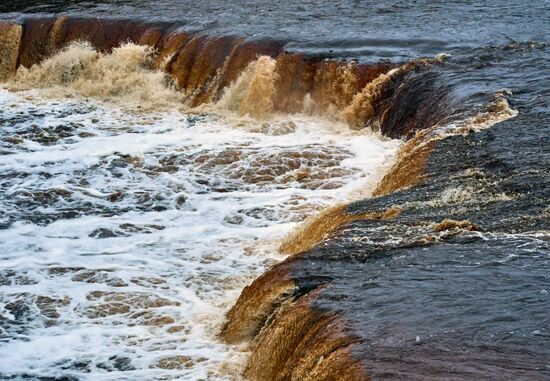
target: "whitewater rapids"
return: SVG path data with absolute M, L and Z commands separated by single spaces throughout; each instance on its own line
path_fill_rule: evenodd
M 135 55 L 127 55 L 129 62 L 100 57 L 81 46 L 81 53 L 92 63 L 76 75 L 74 57 L 60 56 L 32 70 L 22 72 L 0 92 L 0 248 L 0 375 L 4 379 L 47 377 L 90 380 L 137 379 L 223 380 L 238 379 L 248 355 L 245 347 L 223 345 L 217 338 L 226 312 L 233 305 L 243 288 L 271 265 L 283 259 L 276 249 L 282 238 L 303 219 L 328 206 L 369 195 L 394 160 L 400 141 L 386 139 L 366 131 L 350 131 L 343 123 L 302 115 L 272 115 L 261 121 L 214 106 L 200 111 L 183 109 L 175 90 L 157 85 L 163 78 L 158 72 L 147 72 Z M 139 100 L 155 107 L 138 108 Z M 227 94 L 219 104 L 232 104 Z

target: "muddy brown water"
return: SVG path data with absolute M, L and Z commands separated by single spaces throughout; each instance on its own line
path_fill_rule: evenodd
M 549 222 L 550 179 L 548 28 L 548 2 L 351 2 L 224 3 L 216 2 L 81 1 L 65 2 L 13 1 L 0 4 L 1 19 L 15 20 L 40 36 L 63 14 L 70 17 L 59 29 L 59 45 L 88 35 L 100 50 L 109 50 L 120 43 L 101 32 L 116 25 L 127 25 L 118 32 L 175 54 L 165 67 L 181 90 L 169 102 L 197 105 L 221 102 L 233 112 L 250 113 L 264 122 L 245 122 L 246 134 L 262 134 L 261 145 L 254 137 L 230 139 L 204 149 L 197 125 L 212 137 L 232 133 L 218 125 L 211 108 L 182 118 L 159 110 L 159 123 L 103 109 L 92 101 L 66 100 L 36 105 L 28 93 L 28 104 L 8 92 L 2 110 L 2 154 L 8 167 L 0 175 L 3 188 L 2 241 L 9 252 L 2 257 L 2 352 L 19 354 L 0 366 L 0 374 L 9 379 L 227 379 L 244 377 L 257 380 L 550 379 Z M 339 191 L 355 183 L 367 167 L 345 165 L 361 153 L 348 144 L 332 144 L 322 127 L 312 139 L 310 119 L 272 122 L 269 115 L 274 110 L 283 114 L 308 113 L 332 124 L 347 121 L 353 129 L 372 129 L 392 138 L 410 139 L 377 190 L 378 197 L 356 197 L 330 215 L 307 244 L 289 245 L 296 249 L 286 261 L 275 250 L 290 227 L 276 235 L 237 232 L 243 229 L 269 229 L 275 222 L 296 223 L 326 207 L 353 199 Z M 35 152 L 73 144 L 89 139 L 114 139 L 112 152 L 84 154 L 82 166 L 66 157 L 49 161 Z M 33 355 L 24 348 L 35 339 L 53 337 L 84 354 Z M 179 213 L 196 213 L 195 226 L 214 217 L 222 222 L 214 248 L 197 238 L 215 225 L 197 229 L 177 218 Z M 241 75 L 257 53 L 269 56 L 254 67 L 232 102 L 223 102 L 223 89 Z M 52 44 L 29 44 L 18 62 L 36 63 L 51 54 Z M 206 300 L 217 319 L 213 327 L 201 325 L 202 314 L 185 323 L 188 311 Z M 95 90 L 70 79 L 72 89 L 88 97 Z M 196 143 L 167 126 L 186 124 Z M 250 237 L 274 237 L 274 241 L 258 250 Z M 115 137 L 122 131 L 141 149 L 130 149 Z M 402 71 L 390 71 L 423 57 L 433 60 Z M 61 281 L 80 286 L 69 293 L 54 291 Z M 385 74 L 384 86 L 373 86 L 361 97 L 353 97 Z M 41 71 L 23 77 L 40 88 Z M 297 147 L 284 139 L 303 133 L 304 142 Z M 99 266 L 89 259 L 99 253 L 109 258 Z M 378 140 L 357 142 L 375 152 Z M 100 70 L 84 74 L 105 73 L 111 63 L 105 59 Z M 193 325 L 209 330 L 204 336 L 193 333 Z M 95 357 L 107 344 L 118 349 Z M 178 224 L 192 232 L 182 240 Z M 193 275 L 178 269 L 195 265 Z M 104 332 L 95 323 L 106 316 Z M 443 60 L 432 59 L 441 52 L 451 55 Z M 159 75 L 149 83 L 168 83 Z M 27 265 L 29 252 L 35 253 L 32 266 Z M 129 242 L 133 255 L 118 243 Z M 79 235 L 89 241 L 70 244 Z M 109 17 L 132 19 L 133 25 Z M 353 119 L 344 117 L 351 104 Z M 195 290 L 196 300 L 183 290 Z M 96 217 L 115 219 L 98 223 Z M 154 217 L 163 212 L 168 221 Z M 162 330 L 162 341 L 153 337 Z

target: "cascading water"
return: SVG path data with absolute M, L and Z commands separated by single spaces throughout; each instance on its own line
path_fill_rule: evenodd
M 549 112 L 548 6 L 540 2 L 494 0 L 490 2 L 376 1 L 369 2 L 237 1 L 233 2 L 180 0 L 68 1 L 17 0 L 0 3 L 0 240 L 0 378 L 14 381 L 135 380 L 362 381 L 377 380 L 548 380 L 550 195 Z
M 308 116 L 269 116 L 258 87 L 271 86 L 265 68 L 247 70 L 209 111 L 182 110 L 179 93 L 162 85 L 164 74 L 144 69 L 150 53 L 145 47 L 125 45 L 104 56 L 85 43 L 76 43 L 30 70 L 22 68 L 0 93 L 0 134 L 3 148 L 0 159 L 2 271 L 0 281 L 6 291 L 1 296 L 2 336 L 0 373 L 4 379 L 43 377 L 98 380 L 117 379 L 238 379 L 247 355 L 244 347 L 225 345 L 217 339 L 225 315 L 245 285 L 283 257 L 277 254 L 277 242 L 298 222 L 320 209 L 372 190 L 394 158 L 399 141 L 384 139 L 367 131 L 354 132 L 339 123 Z M 259 110 L 265 117 L 260 121 L 228 112 L 251 113 L 247 110 Z

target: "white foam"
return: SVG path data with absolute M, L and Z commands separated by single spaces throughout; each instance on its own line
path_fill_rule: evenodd
M 306 216 L 326 206 L 368 193 L 393 159 L 398 143 L 366 133 L 352 132 L 337 124 L 305 116 L 281 117 L 270 123 L 295 122 L 295 132 L 274 136 L 236 125 L 233 120 L 219 115 L 201 116 L 168 112 L 134 114 L 100 103 L 82 100 L 48 101 L 35 91 L 15 93 L 0 91 L 1 142 L 20 136 L 21 143 L 8 145 L 0 159 L 1 223 L 15 219 L 8 228 L 0 231 L 0 276 L 12 283 L 0 286 L 0 314 L 6 330 L 0 343 L 0 375 L 71 376 L 86 380 L 151 380 L 155 379 L 216 380 L 237 379 L 247 354 L 242 348 L 226 345 L 216 340 L 225 315 L 245 285 L 282 257 L 275 251 L 280 238 Z M 325 169 L 327 176 L 319 176 L 319 184 L 340 183 L 339 188 L 303 185 L 310 180 L 285 174 L 274 176 L 274 182 L 261 182 L 255 176 L 260 168 L 269 172 L 269 156 L 279 165 L 290 157 L 299 159 L 301 170 L 309 169 L 313 178 L 318 164 L 330 159 L 301 157 L 304 152 L 334 153 L 336 166 Z M 36 137 L 42 132 L 51 133 L 58 126 L 76 126 L 69 136 L 45 143 Z M 162 369 L 156 366 L 161 360 L 179 355 L 181 369 Z M 236 160 L 216 161 L 229 151 L 237 152 Z M 247 169 L 251 178 L 234 175 Z M 152 324 L 154 318 L 165 318 L 162 324 Z M 78 216 L 61 214 L 77 210 Z

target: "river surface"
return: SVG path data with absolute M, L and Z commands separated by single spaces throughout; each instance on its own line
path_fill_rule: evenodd
M 547 40 L 550 32 L 547 25 L 550 14 L 550 3 L 544 0 L 532 1 L 432 1 L 428 0 L 356 1 L 287 1 L 283 4 L 266 0 L 224 2 L 215 0 L 200 1 L 142 0 L 95 1 L 77 0 L 67 1 L 13 0 L 0 4 L 0 12 L 48 13 L 55 12 L 93 16 L 114 16 L 179 22 L 186 25 L 186 29 L 203 31 L 214 35 L 235 34 L 249 37 L 282 39 L 289 42 L 289 46 L 299 51 L 358 59 L 377 60 L 381 58 L 395 60 L 458 50 L 463 48 L 530 40 Z
M 172 89 L 157 89 L 161 75 L 146 72 L 148 88 L 135 89 L 127 99 L 113 98 L 54 84 L 3 84 L 0 89 L 0 379 L 13 380 L 238 380 L 248 356 L 247 348 L 220 343 L 218 336 L 224 317 L 245 286 L 284 257 L 276 252 L 283 237 L 305 218 L 326 207 L 367 197 L 394 161 L 401 141 L 385 138 L 368 130 L 352 131 L 338 121 L 303 115 L 274 115 L 265 120 L 236 116 L 219 105 L 193 110 L 182 106 Z M 470 115 L 485 106 L 497 90 L 508 89 L 511 107 L 519 111 L 521 126 L 535 126 L 521 137 L 534 139 L 533 153 L 518 165 L 518 172 L 549 169 L 548 129 L 550 10 L 549 1 L 291 1 L 287 2 L 157 1 L 37 1 L 13 0 L 0 3 L 0 19 L 13 19 L 27 13 L 109 17 L 175 22 L 186 30 L 217 36 L 227 34 L 284 41 L 286 50 L 364 62 L 401 61 L 445 53 L 452 56 L 437 78 L 451 88 L 458 114 Z M 548 317 L 539 312 L 548 307 L 549 279 L 548 221 L 540 219 L 526 242 L 488 245 L 474 253 L 491 251 L 491 257 L 477 264 L 498 263 L 498 281 L 483 281 L 496 272 L 489 268 L 469 292 L 503 300 L 528 289 L 535 292 L 537 317 L 521 316 L 528 299 L 521 297 L 514 307 L 514 321 L 526 321 L 522 335 L 535 343 L 540 374 L 547 374 L 550 364 L 542 343 L 550 338 Z M 417 342 L 432 333 L 408 329 L 426 318 L 421 314 L 410 316 L 407 304 L 422 312 L 425 299 L 411 299 L 406 280 L 430 271 L 443 278 L 476 263 L 471 250 L 461 248 L 450 266 L 418 250 L 354 273 L 343 289 L 354 282 L 372 283 L 379 277 L 388 282 L 387 289 L 368 300 L 354 297 L 370 309 L 357 314 L 362 326 L 369 318 L 381 323 L 380 336 L 372 335 L 373 343 Z M 396 333 L 383 324 L 398 311 L 404 329 Z M 428 283 L 429 292 L 453 299 L 451 277 L 443 291 Z M 372 311 L 388 300 L 397 304 L 390 313 Z M 381 359 L 374 375 L 392 380 Z M 535 280 L 522 279 L 519 268 L 528 269 Z M 493 214 L 481 216 L 495 224 L 499 217 Z M 451 344 L 460 346 L 470 330 Z M 499 325 L 488 334 L 504 334 Z M 403 358 L 401 347 L 390 354 Z M 530 205 L 517 204 L 518 214 Z M 438 330 L 438 321 L 424 330 Z M 506 268 L 517 257 L 521 263 Z M 445 311 L 457 307 L 450 301 Z

